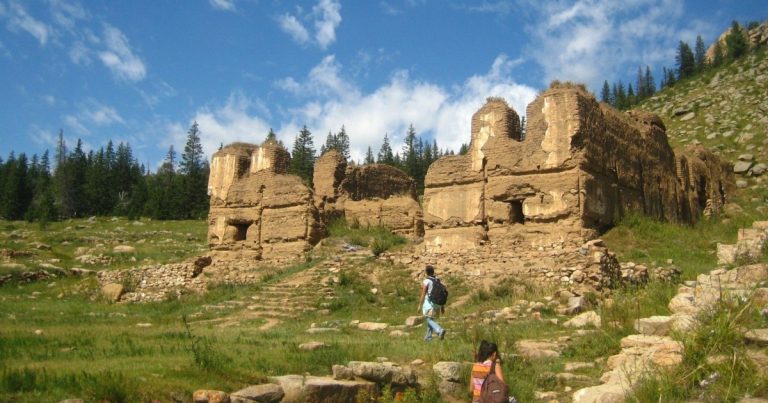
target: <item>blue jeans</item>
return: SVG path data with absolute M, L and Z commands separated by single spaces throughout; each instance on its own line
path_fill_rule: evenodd
M 427 331 L 423 340 L 428 341 L 432 339 L 433 332 L 439 336 L 444 330 L 433 318 L 429 316 L 425 316 Z

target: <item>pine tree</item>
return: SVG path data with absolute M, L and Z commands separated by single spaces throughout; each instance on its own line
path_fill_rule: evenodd
M 277 141 L 277 137 L 275 133 L 272 128 L 270 128 L 265 140 L 266 141 L 271 141 L 269 140 L 276 141 Z
M 722 48 L 721 42 L 719 40 L 715 42 L 713 49 L 713 57 L 711 63 L 711 65 L 715 67 L 719 66 L 723 64 L 725 58 L 723 49 Z
M 350 159 L 350 141 L 349 137 L 346 132 L 344 124 L 335 136 L 337 150 L 348 160 Z
M 626 109 L 627 105 L 627 98 L 624 85 L 621 79 L 616 86 L 615 97 L 616 109 Z
M 468 153 L 469 149 L 469 145 L 465 143 L 462 143 L 459 150 L 458 154 L 461 155 L 465 155 Z
M 632 106 L 637 102 L 635 93 L 631 83 L 628 86 L 626 102 L 626 107 L 628 108 Z
M 367 147 L 366 155 L 363 163 L 367 165 L 375 163 L 375 159 L 373 155 L 372 150 L 370 146 Z
M 694 51 L 695 71 L 700 72 L 704 70 L 706 66 L 706 48 L 703 40 L 700 35 L 697 35 Z
M 743 29 L 738 22 L 734 20 L 732 23 L 730 32 L 725 39 L 727 52 L 726 53 L 729 60 L 736 60 L 746 54 L 749 45 L 747 36 Z
M 377 156 L 377 162 L 390 165 L 394 165 L 394 157 L 393 152 L 389 143 L 388 134 L 385 134 L 382 145 L 379 152 Z
M 200 135 L 199 124 L 195 121 L 188 131 L 187 140 L 181 159 L 179 173 L 183 175 L 182 184 L 183 188 L 182 203 L 185 207 L 186 218 L 193 218 L 202 217 L 207 214 L 209 205 L 207 193 L 208 171 L 209 170 L 207 162 L 204 158 Z
M 656 93 L 656 87 L 655 80 L 652 74 L 649 66 L 647 64 L 645 71 L 645 77 L 644 75 L 645 84 L 646 96 L 650 97 Z
M 636 96 L 638 100 L 644 99 L 648 96 L 646 86 L 646 82 L 644 74 L 642 67 L 638 67 L 637 75 L 636 80 L 636 92 L 637 90 Z
M 314 165 L 316 157 L 316 153 L 313 142 L 312 134 L 305 125 L 300 131 L 295 140 L 293 146 L 290 172 L 302 178 L 304 182 L 311 185 L 313 179 Z
M 611 94 L 610 87 L 607 80 L 605 80 L 601 91 L 601 100 L 602 102 L 610 104 L 611 102 L 610 103 Z
M 692 76 L 695 71 L 695 61 L 693 53 L 687 43 L 680 41 L 678 47 L 676 58 L 677 70 L 679 80 Z

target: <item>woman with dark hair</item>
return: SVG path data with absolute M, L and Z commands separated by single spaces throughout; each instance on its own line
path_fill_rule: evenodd
M 481 389 L 484 382 L 489 374 L 493 366 L 495 374 L 503 383 L 504 379 L 497 345 L 485 340 L 481 340 L 475 359 L 476 363 L 472 366 L 471 376 L 469 386 L 472 397 L 472 402 L 480 402 Z M 493 365 L 495 363 L 498 365 Z

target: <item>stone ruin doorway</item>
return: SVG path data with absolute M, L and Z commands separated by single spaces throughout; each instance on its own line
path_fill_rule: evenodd
M 250 223 L 233 223 L 232 225 L 235 229 L 236 230 L 233 235 L 233 241 L 237 242 L 240 241 L 245 241 L 246 239 L 247 232 L 250 225 Z
M 510 206 L 509 213 L 509 220 L 510 224 L 525 224 L 525 218 L 523 210 L 523 199 L 514 200 L 507 202 Z

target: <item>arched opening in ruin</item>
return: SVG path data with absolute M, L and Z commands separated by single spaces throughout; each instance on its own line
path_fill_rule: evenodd
M 523 210 L 523 200 L 513 200 L 508 202 L 510 206 L 509 213 L 509 220 L 510 224 L 525 224 L 525 218 Z

